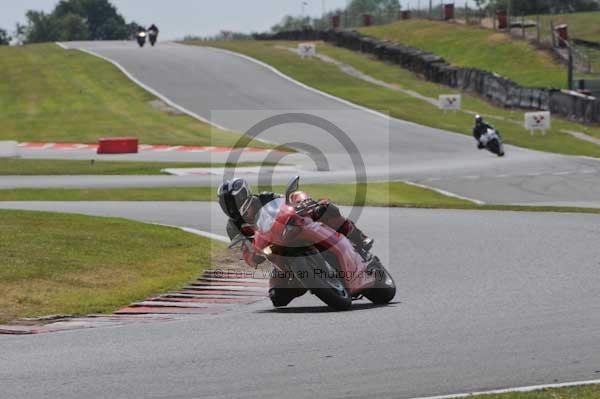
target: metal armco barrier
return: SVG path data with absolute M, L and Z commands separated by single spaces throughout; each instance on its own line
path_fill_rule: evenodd
M 496 104 L 509 108 L 517 108 L 548 111 L 579 122 L 594 123 L 600 122 L 600 101 L 593 97 L 588 97 L 552 88 L 525 87 L 494 73 L 477 69 L 451 66 L 440 56 L 415 48 L 366 36 L 356 31 L 338 31 L 330 30 L 322 31 L 307 29 L 304 30 L 281 32 L 274 34 L 256 34 L 255 40 L 321 40 L 351 50 L 372 54 L 380 60 L 396 64 L 417 74 L 430 81 L 466 91 L 476 93 L 485 97 Z

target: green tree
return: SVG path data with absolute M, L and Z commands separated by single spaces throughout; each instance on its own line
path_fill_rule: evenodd
M 60 40 L 64 41 L 73 40 L 121 40 L 130 38 L 133 34 L 138 25 L 134 23 L 127 23 L 124 18 L 108 0 L 61 0 L 50 14 L 37 11 L 30 11 L 26 12 L 27 21 L 23 41 L 28 43 Z
M 0 45 L 8 45 L 12 39 L 8 34 L 6 30 L 0 28 Z
M 57 20 L 57 24 L 58 40 L 63 41 L 67 41 L 88 40 L 90 37 L 90 31 L 86 20 L 78 15 L 69 13 Z

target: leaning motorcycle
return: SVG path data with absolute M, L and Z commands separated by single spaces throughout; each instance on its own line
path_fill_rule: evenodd
M 152 46 L 154 47 L 157 41 L 158 33 L 158 32 L 154 30 L 150 30 L 149 32 L 148 30 L 148 38 L 151 45 Z
M 276 268 L 276 272 L 315 295 L 330 307 L 336 310 L 346 310 L 350 308 L 354 299 L 365 297 L 375 304 L 388 304 L 396 295 L 396 286 L 392 277 L 376 256 L 359 253 L 352 243 L 343 235 L 324 224 L 313 220 L 310 214 L 318 204 L 309 205 L 293 204 L 290 200 L 291 194 L 298 190 L 300 177 L 294 177 L 289 184 L 284 198 L 278 198 L 263 206 L 256 217 L 254 237 L 248 245 L 252 245 L 257 252 L 264 255 Z M 247 239 L 240 235 L 232 245 Z
M 502 158 L 505 154 L 503 146 L 503 142 L 501 137 L 497 130 L 492 128 L 488 128 L 486 132 L 481 136 L 479 140 L 482 146 L 492 153 Z
M 140 47 L 144 47 L 146 40 L 147 35 L 146 32 L 142 31 L 140 32 L 138 32 L 136 36 L 137 40 L 138 43 Z

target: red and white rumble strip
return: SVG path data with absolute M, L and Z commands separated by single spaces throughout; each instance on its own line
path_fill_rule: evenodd
M 251 304 L 267 298 L 268 279 L 264 278 L 256 278 L 253 273 L 242 271 L 217 271 L 211 270 L 205 272 L 202 277 L 188 285 L 184 289 L 149 298 L 143 301 L 132 304 L 109 315 L 94 315 L 83 317 L 66 317 L 53 319 L 42 324 L 29 325 L 25 323 L 12 325 L 0 325 L 0 334 L 21 335 L 46 333 L 81 329 L 123 325 L 127 324 L 171 321 L 188 315 L 201 314 L 219 314 L 232 309 L 236 306 Z
M 143 144 L 139 146 L 140 152 L 175 152 L 198 153 L 203 153 L 207 152 L 216 153 L 228 153 L 234 151 L 236 148 L 229 147 L 207 146 L 180 146 L 158 145 L 145 145 Z M 18 143 L 18 147 L 29 150 L 42 150 L 65 151 L 84 150 L 97 151 L 99 144 L 63 143 L 28 142 Z M 242 150 L 246 152 L 266 152 L 268 149 L 249 147 Z

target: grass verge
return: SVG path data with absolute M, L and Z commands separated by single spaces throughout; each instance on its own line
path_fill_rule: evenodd
M 220 251 L 223 245 L 176 229 L 150 225 L 118 219 L 23 211 L 0 211 L 0 251 L 3 255 L 0 267 L 0 323 L 20 317 L 31 317 L 55 314 L 84 314 L 109 312 L 150 295 L 181 287 L 211 265 L 211 250 Z
M 565 14 L 541 15 L 540 17 L 542 25 L 541 35 L 543 39 L 551 40 L 551 33 L 550 25 L 551 21 L 554 21 L 555 26 L 561 24 L 568 24 L 569 33 L 570 37 L 595 42 L 600 42 L 600 30 L 598 26 L 600 22 L 600 11 L 594 12 L 585 12 Z M 537 16 L 528 16 L 527 19 L 535 20 Z
M 2 75 L 0 86 L 0 140 L 67 142 L 95 143 L 102 136 L 136 136 L 145 144 L 233 146 L 238 139 L 239 135 L 214 128 L 191 117 L 167 109 L 153 96 L 132 82 L 114 66 L 103 60 L 76 50 L 65 51 L 54 44 L 41 44 L 15 47 L 0 46 L 0 68 Z M 257 141 L 254 146 L 266 147 Z
M 469 399 L 596 399 L 600 398 L 600 385 L 585 385 L 581 386 L 550 389 L 546 389 L 529 392 L 516 392 L 500 394 L 484 395 L 477 395 L 469 396 Z
M 505 211 L 551 212 L 600 214 L 600 208 L 557 207 L 551 206 L 489 205 L 478 205 L 469 201 L 443 195 L 435 191 L 400 182 L 384 182 L 380 183 L 368 183 L 366 189 L 366 201 L 361 205 L 368 206 L 440 209 L 451 209 Z M 89 189 L 14 189 L 0 190 L 0 201 L 216 201 L 216 189 L 209 187 L 163 187 L 159 188 Z M 302 184 L 301 189 L 311 194 L 313 198 L 319 199 L 326 198 L 338 204 L 351 206 L 355 204 L 357 186 L 353 184 Z M 286 188 L 282 186 L 276 186 L 269 190 L 282 193 Z
M 138 162 L 114 161 L 94 161 L 94 162 L 82 160 L 40 160 L 9 158 L 0 158 L 0 176 L 5 175 L 19 176 L 34 175 L 150 175 L 154 175 L 161 174 L 161 169 L 174 168 L 213 168 L 232 167 L 232 164 L 193 163 Z M 248 162 L 235 165 L 237 167 L 259 166 L 263 163 L 256 163 Z M 265 166 L 273 165 L 266 162 Z
M 297 47 L 297 42 L 226 41 L 228 42 L 188 42 L 189 44 L 206 45 L 223 48 L 253 57 L 273 66 L 294 79 L 328 93 L 375 110 L 387 113 L 394 117 L 427 126 L 470 135 L 473 124 L 473 115 L 467 112 L 445 113 L 432 104 L 404 93 L 380 87 L 340 72 L 339 67 L 324 62 L 318 59 L 302 59 L 285 48 Z M 587 126 L 569 122 L 559 118 L 553 118 L 553 126 L 546 136 L 537 135 L 532 137 L 523 127 L 524 112 L 517 110 L 509 110 L 494 106 L 479 97 L 463 93 L 463 108 L 485 115 L 502 133 L 506 143 L 537 150 L 572 155 L 582 155 L 600 157 L 600 146 L 576 138 L 561 131 L 565 130 L 581 132 L 600 139 L 600 128 L 596 126 Z M 441 94 L 459 93 L 458 91 L 422 80 L 412 73 L 397 66 L 384 63 L 367 55 L 336 47 L 323 43 L 318 43 L 318 51 L 375 78 L 394 85 L 400 88 L 414 91 L 424 96 L 436 99 Z
M 385 40 L 389 40 L 411 46 L 440 55 L 453 65 L 477 68 L 498 73 L 526 86 L 543 87 L 566 88 L 567 76 L 567 71 L 566 67 L 557 63 L 549 52 L 538 50 L 526 41 L 512 39 L 509 35 L 491 30 L 473 26 L 418 19 L 401 21 L 390 24 L 359 29 L 362 33 Z

